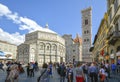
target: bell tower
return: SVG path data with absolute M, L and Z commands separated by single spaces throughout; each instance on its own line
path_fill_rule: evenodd
M 91 62 L 92 60 L 93 59 L 89 56 L 91 56 L 91 52 L 89 50 L 92 44 L 92 8 L 90 7 L 81 11 L 82 15 L 82 60 L 87 62 Z

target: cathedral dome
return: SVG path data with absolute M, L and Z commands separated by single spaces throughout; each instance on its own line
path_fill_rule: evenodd
M 50 33 L 57 34 L 57 33 L 49 29 L 49 27 L 47 23 L 46 26 L 44 28 L 40 29 L 37 30 L 41 31 Z

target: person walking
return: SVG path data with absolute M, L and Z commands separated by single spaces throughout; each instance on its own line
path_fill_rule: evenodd
M 105 64 L 105 69 L 106 77 L 107 81 L 109 77 L 110 79 L 110 66 L 108 62 L 108 60 Z
M 26 65 L 27 69 L 27 77 L 31 76 L 30 75 L 30 64 L 28 63 L 27 67 Z
M 116 66 L 113 62 L 111 65 L 112 74 L 113 73 L 115 76 L 116 72 Z
M 52 76 L 52 72 L 53 68 L 52 70 L 53 66 L 51 61 L 48 66 L 49 74 L 50 79 Z
M 84 75 L 85 79 L 84 77 L 85 81 L 86 82 L 88 82 L 88 64 L 86 63 L 82 66 Z
M 37 82 L 49 82 L 50 78 L 49 80 L 49 71 L 48 66 L 45 62 L 42 67 L 40 76 L 38 77 Z
M 104 81 L 106 77 L 105 69 L 103 68 L 105 68 L 104 65 L 102 65 L 99 71 L 100 82 L 104 82 Z
M 76 82 L 84 82 L 84 74 L 83 69 L 80 62 L 79 63 L 78 61 L 77 66 L 75 70 L 76 74 L 75 72 L 76 76 L 75 74 L 76 79 Z
M 11 69 L 11 70 L 7 78 L 7 80 L 10 80 L 10 82 L 16 82 L 14 81 L 18 82 L 19 73 L 18 69 L 18 65 L 14 64 L 13 64 L 10 69 Z
M 63 62 L 60 67 L 60 82 L 65 82 L 66 70 L 65 64 Z
M 70 67 L 68 71 L 67 72 L 67 82 L 73 82 L 73 66 L 74 65 L 70 64 Z
M 4 66 L 2 62 L 0 62 L 0 69 L 4 71 L 3 66 Z
M 34 77 L 34 67 L 32 61 L 30 64 L 30 77 Z
M 97 68 L 93 62 L 89 68 L 88 72 L 89 76 L 90 74 L 91 82 L 98 82 L 98 73 Z

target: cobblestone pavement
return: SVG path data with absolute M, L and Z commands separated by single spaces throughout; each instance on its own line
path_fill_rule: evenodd
M 40 71 L 36 72 L 35 73 L 35 77 L 28 78 L 26 74 L 26 73 L 20 75 L 19 78 L 19 82 L 37 82 L 37 78 L 40 74 Z M 53 76 L 54 77 L 50 78 L 50 82 L 60 82 L 60 78 L 59 75 L 58 75 L 56 70 L 54 68 L 53 71 Z M 120 74 L 115 74 L 117 75 L 111 75 L 111 78 L 105 81 L 106 82 L 120 82 Z M 6 72 L 3 72 L 1 69 L 0 72 L 0 82 L 4 82 L 6 77 Z M 75 79 L 74 77 L 74 82 L 76 82 Z M 90 80 L 89 78 L 89 82 L 92 82 Z M 67 79 L 64 81 L 67 82 Z

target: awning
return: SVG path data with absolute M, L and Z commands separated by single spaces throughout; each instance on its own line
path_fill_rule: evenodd
M 12 59 L 12 53 L 10 52 L 6 52 L 0 51 L 0 59 Z
M 0 59 L 6 59 L 6 57 L 2 56 L 4 57 L 0 56 Z
M 116 56 L 114 54 L 110 54 L 110 58 L 114 58 Z
M 6 56 L 7 55 L 12 55 L 12 53 L 10 52 L 4 52 Z
M 116 56 L 120 56 L 120 51 L 116 53 Z
M 0 51 L 0 56 L 5 56 L 5 53 L 2 51 Z

